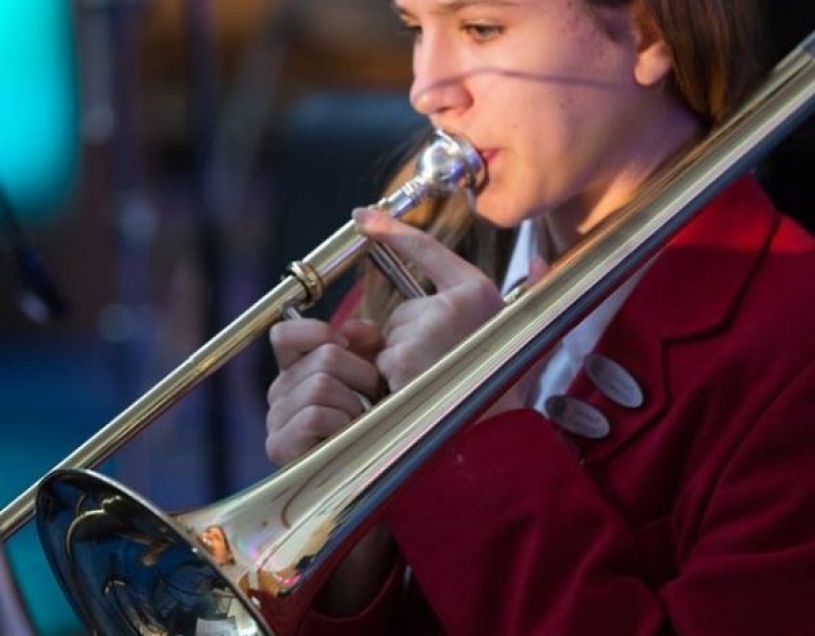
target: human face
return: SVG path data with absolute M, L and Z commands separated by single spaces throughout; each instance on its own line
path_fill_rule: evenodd
M 418 111 L 428 116 L 434 126 L 466 136 L 476 147 L 488 166 L 489 182 L 478 198 L 478 213 L 499 226 L 514 226 L 525 218 L 559 209 L 569 209 L 574 223 L 583 223 L 601 207 L 616 207 L 645 172 L 653 168 L 653 141 L 659 137 L 650 130 L 656 111 L 649 93 L 635 80 L 634 71 L 638 53 L 632 21 L 625 9 L 605 10 L 616 35 L 612 37 L 581 0 L 395 0 L 395 6 L 406 28 L 415 35 L 411 101 Z
M 202 531 L 199 535 L 199 539 L 204 546 L 209 550 L 216 564 L 223 565 L 233 562 L 233 557 L 225 535 L 223 529 L 218 526 L 209 526 Z

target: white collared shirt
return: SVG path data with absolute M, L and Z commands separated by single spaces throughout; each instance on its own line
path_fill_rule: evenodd
M 565 394 L 607 327 L 640 279 L 646 268 L 643 267 L 631 277 L 579 323 L 554 347 L 543 367 L 539 378 L 530 393 L 528 405 L 545 415 L 545 404 L 547 399 L 552 396 Z M 504 295 L 527 278 L 530 264 L 539 251 L 539 243 L 536 223 L 530 219 L 522 222 L 517 234 L 501 290 Z

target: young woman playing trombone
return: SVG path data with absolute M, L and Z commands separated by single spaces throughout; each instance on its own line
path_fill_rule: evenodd
M 301 634 L 391 634 L 467 636 L 724 635 L 811 634 L 815 628 L 815 470 L 815 240 L 776 211 L 750 175 L 722 192 L 651 261 L 567 335 L 549 356 L 411 480 L 387 509 L 383 521 L 355 548 L 326 585 L 301 629 Z M 524 276 L 538 277 L 566 250 L 636 194 L 648 177 L 729 115 L 755 85 L 757 16 L 749 0 L 395 0 L 396 12 L 415 40 L 412 103 L 435 127 L 462 135 L 474 144 L 487 166 L 488 180 L 476 198 L 477 215 L 497 228 L 518 228 L 509 269 L 498 276 L 507 285 Z M 411 262 L 432 282 L 432 294 L 404 302 L 375 322 L 354 317 L 328 324 L 308 319 L 275 324 L 270 335 L 281 373 L 269 389 L 267 450 L 274 464 L 286 464 L 347 425 L 371 401 L 397 391 L 502 307 L 502 286 L 440 241 L 369 208 L 355 212 L 359 229 Z

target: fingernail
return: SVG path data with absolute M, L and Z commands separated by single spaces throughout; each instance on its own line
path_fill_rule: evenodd
M 352 210 L 352 217 L 355 222 L 360 225 L 363 225 L 372 217 L 374 213 L 372 208 L 364 207 L 359 207 Z

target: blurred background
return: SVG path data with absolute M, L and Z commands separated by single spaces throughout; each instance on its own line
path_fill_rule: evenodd
M 347 219 L 352 207 L 375 200 L 397 158 L 423 126 L 405 99 L 410 79 L 410 40 L 401 37 L 388 0 L 0 0 L 0 319 L 0 504 L 5 504 L 161 378 L 273 284 L 287 262 L 303 256 Z M 197 507 L 254 482 L 271 471 L 263 454 L 265 390 L 274 373 L 266 343 L 259 341 L 101 468 L 167 510 Z M 37 634 L 61 636 L 84 634 L 57 587 L 30 524 L 4 545 L 12 580 Z M 759 173 L 779 205 L 811 228 L 815 226 L 814 125 L 810 120 L 761 166 Z M 773 62 L 815 26 L 812 3 L 775 3 L 768 15 L 767 61 Z M 342 291 L 341 285 L 316 312 L 325 317 Z

